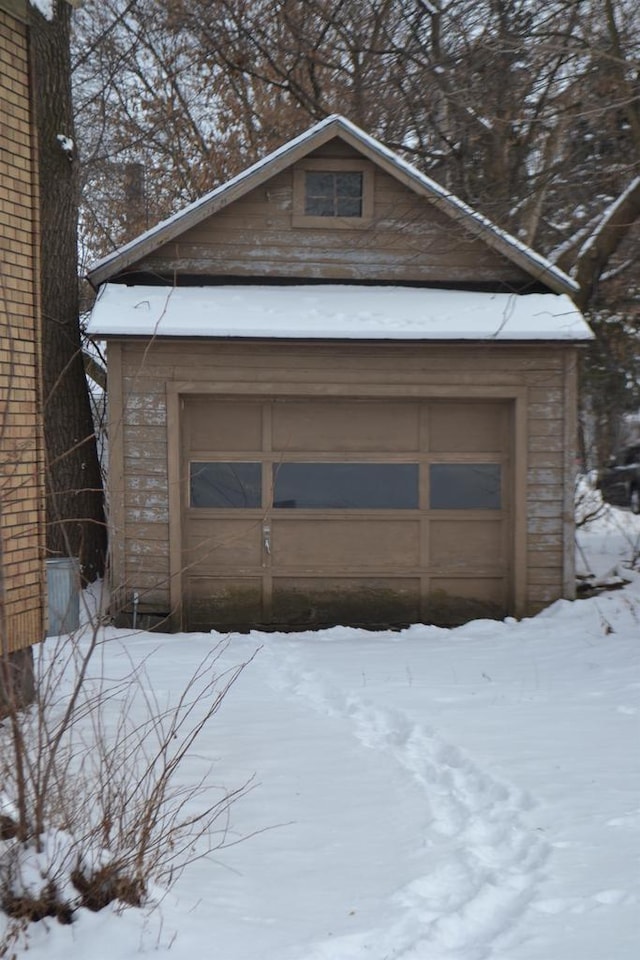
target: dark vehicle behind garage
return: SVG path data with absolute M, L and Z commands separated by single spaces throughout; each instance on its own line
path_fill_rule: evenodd
M 640 441 L 621 450 L 617 457 L 613 458 L 611 463 L 598 474 L 598 485 L 605 500 L 614 505 L 629 507 L 633 513 L 640 514 Z

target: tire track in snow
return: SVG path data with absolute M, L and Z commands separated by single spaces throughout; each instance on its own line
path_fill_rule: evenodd
M 494 955 L 495 940 L 511 929 L 531 901 L 550 848 L 538 833 L 525 825 L 521 816 L 529 805 L 524 793 L 485 772 L 458 748 L 444 741 L 435 731 L 411 721 L 406 715 L 394 709 L 380 708 L 352 692 L 344 692 L 328 680 L 303 669 L 296 654 L 285 656 L 281 647 L 272 656 L 272 682 L 281 692 L 304 699 L 311 708 L 348 722 L 354 735 L 364 746 L 392 757 L 421 788 L 431 815 L 426 843 L 432 869 L 395 894 L 394 901 L 401 909 L 401 918 L 388 929 L 371 930 L 311 945 L 304 955 L 305 960 L 444 960 L 484 960 Z

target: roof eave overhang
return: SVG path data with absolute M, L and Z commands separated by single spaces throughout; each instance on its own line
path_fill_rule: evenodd
M 267 336 L 236 336 L 216 334 L 201 334 L 195 335 L 155 333 L 151 335 L 147 334 L 111 333 L 93 331 L 88 334 L 89 340 L 102 341 L 115 341 L 113 340 L 148 342 L 154 340 L 177 342 L 219 341 L 239 343 L 281 343 L 314 345 L 325 344 L 342 344 L 351 343 L 361 345 L 406 345 L 429 344 L 456 347 L 467 346 L 488 345 L 500 347 L 538 347 L 543 346 L 556 348 L 586 346 L 593 341 L 594 337 L 566 338 L 509 338 L 482 337 L 436 338 L 432 337 L 414 338 L 317 337 Z

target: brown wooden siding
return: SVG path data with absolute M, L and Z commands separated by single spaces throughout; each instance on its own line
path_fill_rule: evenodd
M 41 405 L 39 395 L 39 331 L 36 281 L 37 251 L 34 242 L 37 228 L 36 185 L 29 99 L 29 81 L 26 26 L 8 12 L 0 8 L 0 477 L 2 557 L 2 646 L 12 652 L 41 639 L 43 634 L 43 450 L 40 429 Z
M 361 229 L 307 228 L 293 225 L 295 164 L 206 220 L 134 265 L 133 269 L 168 276 L 180 274 L 256 277 L 318 278 L 328 280 L 460 283 L 501 283 L 518 288 L 531 282 L 523 270 L 465 230 L 462 222 L 456 222 L 379 168 L 374 171 L 374 213 L 372 223 Z M 306 157 L 304 163 L 319 157 L 354 159 L 358 154 L 338 139 Z
M 445 391 L 449 397 L 519 395 L 523 412 L 518 443 L 526 445 L 519 464 L 525 500 L 515 521 L 521 528 L 514 551 L 523 584 L 516 604 L 518 614 L 530 614 L 571 591 L 563 579 L 566 554 L 573 548 L 572 529 L 566 514 L 566 493 L 573 452 L 567 453 L 565 405 L 576 399 L 565 395 L 566 357 L 572 363 L 576 352 L 570 347 L 491 345 L 363 344 L 160 341 L 150 344 L 133 341 L 113 341 L 110 345 L 111 356 L 121 357 L 122 379 L 112 380 L 112 522 L 123 536 L 119 559 L 114 565 L 114 583 L 118 605 L 129 605 L 134 591 L 140 593 L 141 609 L 157 612 L 171 611 L 171 577 L 170 560 L 170 503 L 179 478 L 168 459 L 167 432 L 177 431 L 166 397 L 181 391 L 242 395 L 278 394 L 330 396 L 367 395 L 394 397 L 429 396 L 430 391 Z

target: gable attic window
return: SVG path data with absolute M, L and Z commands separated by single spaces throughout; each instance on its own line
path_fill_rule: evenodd
M 301 161 L 294 169 L 293 226 L 353 229 L 357 229 L 370 225 L 373 213 L 373 168 L 368 161 L 355 159 L 319 159 Z
M 305 215 L 312 215 L 325 217 L 329 216 L 362 217 L 362 199 L 363 177 L 362 173 L 354 171 L 335 172 L 325 171 L 306 171 L 305 178 Z

